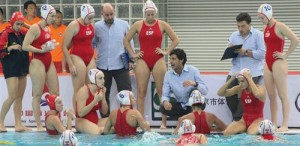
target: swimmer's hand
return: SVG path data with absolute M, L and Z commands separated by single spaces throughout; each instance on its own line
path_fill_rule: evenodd
M 168 55 L 168 53 L 160 48 L 157 47 L 155 51 L 155 53 L 159 55 L 160 54 L 164 55 L 164 56 Z

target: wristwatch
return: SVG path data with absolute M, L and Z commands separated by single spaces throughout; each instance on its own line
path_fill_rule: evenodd
M 248 51 L 247 49 L 244 53 L 244 55 L 248 56 Z
M 195 83 L 194 87 L 198 87 L 198 82 L 195 81 L 196 85 Z

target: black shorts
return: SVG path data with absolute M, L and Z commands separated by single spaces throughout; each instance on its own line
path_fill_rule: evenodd
M 3 68 L 3 72 L 5 79 L 12 77 L 17 77 L 26 76 L 29 72 L 29 56 L 27 51 L 12 50 L 9 55 L 5 56 L 1 61 Z
M 171 117 L 171 119 L 176 119 L 176 120 L 180 117 L 184 115 L 188 114 L 192 112 L 192 110 L 191 106 L 187 106 L 185 110 L 183 107 L 182 107 L 180 102 L 170 102 L 172 106 L 172 109 L 169 111 L 165 110 L 164 106 L 163 105 L 163 104 L 160 105 L 160 109 L 159 109 L 162 114 L 166 115 Z

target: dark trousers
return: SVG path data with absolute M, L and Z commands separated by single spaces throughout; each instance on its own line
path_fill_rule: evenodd
M 225 97 L 226 99 L 227 104 L 232 114 L 233 120 L 236 121 L 240 120 L 243 114 L 243 110 L 242 103 L 240 99 L 237 94 L 236 95 Z M 228 89 L 229 89 L 237 85 L 238 85 L 238 81 L 236 78 L 233 82 L 232 81 L 228 87 Z M 259 76 L 251 78 L 253 79 L 254 83 L 258 84 L 262 78 L 262 76 Z M 232 76 L 228 75 L 226 81 L 228 81 L 231 77 Z
M 183 107 L 182 107 L 180 102 L 171 102 L 172 108 L 170 111 L 168 111 L 164 108 L 163 104 L 160 105 L 160 109 L 159 109 L 162 114 L 166 115 L 171 117 L 171 119 L 174 119 L 179 120 L 177 119 L 184 115 L 188 114 L 192 112 L 192 110 L 191 106 L 187 106 L 185 110 Z
M 130 77 L 129 72 L 129 71 L 124 69 L 114 70 L 104 70 L 97 68 L 100 70 L 104 73 L 104 77 L 105 81 L 104 85 L 106 89 L 106 93 L 105 97 L 108 105 L 108 113 L 105 115 L 104 116 L 101 112 L 101 117 L 104 118 L 109 116 L 110 112 L 110 99 L 109 101 L 111 87 L 112 83 L 112 78 L 114 78 L 116 82 L 118 92 L 122 91 L 123 90 L 127 90 L 131 91 L 132 90 Z M 115 99 L 117 98 L 112 98 Z

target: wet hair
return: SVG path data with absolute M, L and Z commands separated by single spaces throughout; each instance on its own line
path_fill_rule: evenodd
M 24 4 L 24 9 L 27 9 L 30 4 L 32 4 L 36 7 L 35 8 L 37 7 L 35 2 L 33 1 L 26 1 Z
M 60 14 L 63 15 L 61 11 L 60 10 L 56 10 L 56 14 Z
M 0 8 L 0 12 L 3 16 L 4 13 L 2 8 Z
M 187 60 L 186 54 L 184 50 L 179 48 L 176 48 L 170 52 L 169 56 L 174 55 L 176 55 L 179 60 L 183 60 L 183 64 L 182 62 L 183 66 L 184 66 Z
M 243 12 L 241 13 L 236 17 L 236 21 L 239 22 L 246 21 L 248 25 L 249 24 L 251 23 L 251 16 L 247 13 Z

